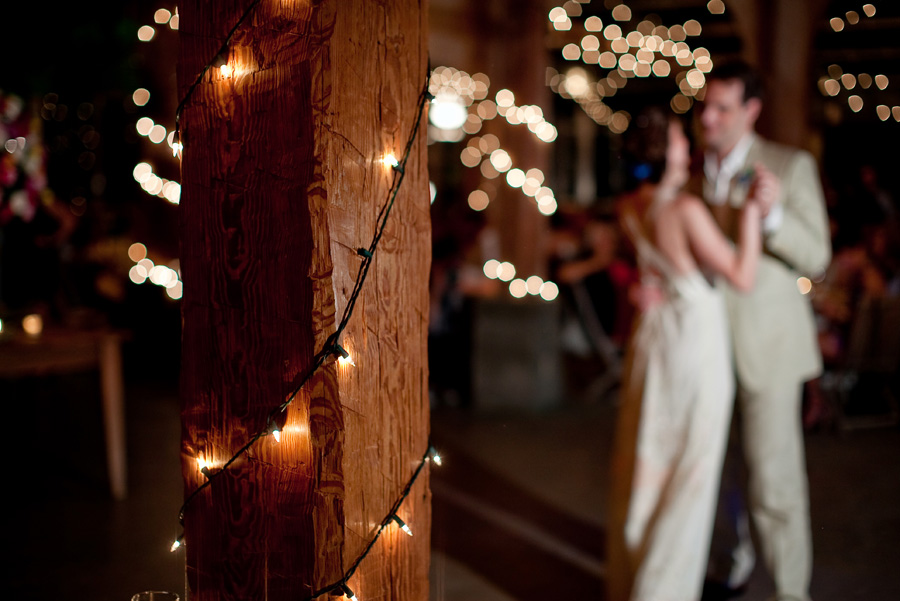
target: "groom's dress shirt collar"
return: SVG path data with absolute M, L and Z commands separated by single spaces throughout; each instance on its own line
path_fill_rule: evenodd
M 731 151 L 719 162 L 714 152 L 709 151 L 705 154 L 704 171 L 708 181 L 713 185 L 714 196 L 708 200 L 710 204 L 719 205 L 725 204 L 728 200 L 731 182 L 745 161 L 756 136 L 753 132 L 749 132 L 742 137 Z

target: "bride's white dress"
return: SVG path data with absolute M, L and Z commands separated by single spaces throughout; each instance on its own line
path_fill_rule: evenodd
M 622 396 L 613 459 L 608 581 L 611 601 L 697 601 L 700 597 L 707 560 L 722 463 L 732 409 L 734 388 L 728 326 L 722 297 L 699 270 L 679 275 L 631 218 L 630 223 L 643 278 L 655 278 L 665 292 L 666 300 L 642 313 L 631 340 L 622 387 Z

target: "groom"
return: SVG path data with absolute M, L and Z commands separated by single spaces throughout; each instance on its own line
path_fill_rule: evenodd
M 736 212 L 751 187 L 758 187 L 757 195 L 770 207 L 764 221 L 764 246 L 754 290 L 746 294 L 724 289 L 731 324 L 738 389 L 736 416 L 748 473 L 748 489 L 745 502 L 757 532 L 765 565 L 775 582 L 778 601 L 807 601 L 812 562 L 806 469 L 801 420 L 801 401 L 803 382 L 821 373 L 821 362 L 811 304 L 798 290 L 797 280 L 800 275 L 811 277 L 822 273 L 830 261 L 831 247 L 824 200 L 815 161 L 809 153 L 763 140 L 753 131 L 762 107 L 762 89 L 758 75 L 745 63 L 718 64 L 708 76 L 700 120 L 706 149 L 702 187 L 702 194 L 725 233 L 733 238 Z M 711 575 L 734 590 L 747 582 L 755 559 L 744 502 L 729 491 L 727 472 L 724 477 L 710 567 Z

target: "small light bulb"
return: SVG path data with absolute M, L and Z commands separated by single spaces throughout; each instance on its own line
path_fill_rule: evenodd
M 389 154 L 384 157 L 383 162 L 385 164 L 395 168 L 399 166 L 399 162 L 393 154 Z
M 221 75 L 225 78 L 227 78 L 231 76 L 233 72 L 233 70 L 228 64 L 224 64 L 220 66 L 220 71 Z
M 345 597 L 351 601 L 358 601 L 358 599 L 352 590 L 345 584 L 341 584 L 341 590 Z
M 334 353 L 337 357 L 338 363 L 342 365 L 355 365 L 355 363 L 353 362 L 351 354 L 339 344 L 335 343 L 334 348 Z
M 437 450 L 433 447 L 431 447 L 430 450 L 432 460 L 436 465 L 441 466 L 442 464 L 442 459 L 440 455 Z
M 174 541 L 172 545 L 171 544 L 170 552 L 174 552 L 183 545 L 181 538 L 179 538 Z
M 177 157 L 178 153 L 182 150 L 183 146 L 183 145 L 177 142 L 172 143 L 173 156 Z
M 399 528 L 408 535 L 412 537 L 413 533 L 406 523 L 401 520 L 397 515 L 392 515 L 391 518 L 394 522 L 396 522 Z
M 43 329 L 43 322 L 42 317 L 38 314 L 30 314 L 23 318 L 22 323 L 22 328 L 29 336 L 34 337 L 40 336 Z
M 280 443 L 281 441 L 281 431 L 275 426 L 274 430 L 273 428 L 272 434 L 275 440 Z

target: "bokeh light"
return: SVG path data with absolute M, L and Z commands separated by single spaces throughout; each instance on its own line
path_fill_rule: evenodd
M 150 93 L 147 89 L 143 88 L 139 88 L 133 92 L 132 99 L 136 106 L 145 106 L 149 101 L 150 97 Z
M 139 40 L 144 42 L 148 42 L 152 40 L 155 35 L 155 30 L 152 26 L 146 25 L 139 28 L 137 34 Z
M 24 332 L 30 336 L 35 337 L 40 336 L 43 330 L 43 320 L 41 315 L 37 314 L 29 314 L 22 319 L 22 328 Z

